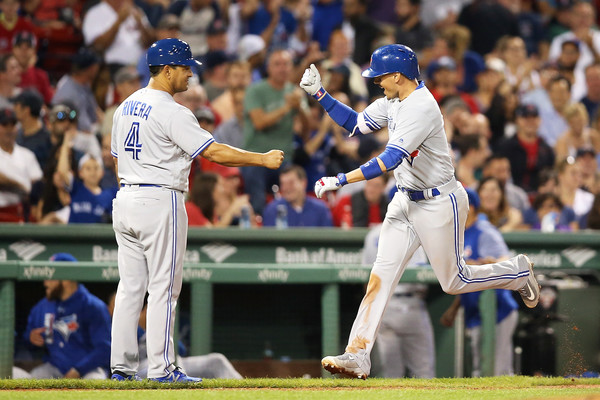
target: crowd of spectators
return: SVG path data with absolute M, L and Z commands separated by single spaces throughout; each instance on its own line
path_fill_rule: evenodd
M 119 187 L 110 153 L 111 119 L 119 103 L 148 82 L 149 72 L 145 60 L 146 49 L 155 40 L 176 36 L 190 43 L 194 56 L 204 64 L 195 71 L 188 90 L 174 98 L 193 111 L 202 127 L 213 133 L 217 141 L 254 151 L 286 150 L 284 166 L 279 170 L 221 167 L 198 157 L 191 172 L 188 211 L 192 226 L 280 226 L 277 219 L 286 216 L 285 226 L 370 226 L 380 223 L 396 186 L 392 176 L 346 187 L 322 200 L 313 199 L 312 188 L 317 178 L 351 170 L 382 150 L 387 140 L 386 130 L 353 139 L 297 87 L 304 69 L 313 63 L 320 69 L 325 88 L 339 100 L 359 111 L 383 92 L 361 76 L 373 50 L 385 44 L 403 43 L 418 52 L 422 78 L 441 106 L 459 181 L 480 193 L 482 213 L 503 232 L 520 229 L 568 230 L 600 229 L 600 61 L 599 0 L 246 0 L 0 0 L 0 221 L 42 223 L 110 222 L 111 200 Z

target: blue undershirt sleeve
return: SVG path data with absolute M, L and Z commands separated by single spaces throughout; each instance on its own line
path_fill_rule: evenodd
M 386 146 L 385 150 L 379 156 L 386 168 L 388 172 L 389 171 L 396 169 L 402 162 L 407 155 L 397 148 L 389 146 Z
M 380 175 L 384 172 L 393 170 L 401 164 L 405 156 L 405 154 L 399 150 L 393 147 L 387 146 L 385 150 L 379 156 L 372 159 L 360 167 L 366 180 L 371 179 Z M 377 159 L 382 161 L 386 169 L 386 171 L 382 171 Z
M 329 115 L 336 123 L 350 132 L 352 132 L 356 129 L 358 113 L 349 107 L 335 99 L 327 92 L 322 89 L 312 96 L 317 99 L 323 108 L 327 111 Z

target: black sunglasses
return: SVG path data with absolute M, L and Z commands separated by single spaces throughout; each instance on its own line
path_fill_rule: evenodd
M 77 117 L 77 113 L 75 110 L 71 110 L 70 112 L 59 111 L 56 115 L 57 120 L 62 121 L 68 119 L 71 121 L 74 121 Z

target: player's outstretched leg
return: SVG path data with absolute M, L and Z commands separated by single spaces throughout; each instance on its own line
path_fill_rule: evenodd
M 167 375 L 163 377 L 157 378 L 149 378 L 149 380 L 158 382 L 163 383 L 184 383 L 193 384 L 202 382 L 201 378 L 192 377 L 188 376 L 185 372 L 182 371 L 180 367 L 176 367 L 172 372 Z
M 519 267 L 524 268 L 526 262 L 529 270 L 529 275 L 526 284 L 520 289 L 518 291 L 522 298 L 524 303 L 527 307 L 532 308 L 536 307 L 539 301 L 540 291 L 541 286 L 538 283 L 535 277 L 533 270 L 533 265 L 534 265 L 526 255 L 521 255 L 518 259 Z
M 323 368 L 333 374 L 342 374 L 364 380 L 369 376 L 359 366 L 354 354 L 345 352 L 343 355 L 335 356 L 328 356 L 322 359 L 321 361 Z

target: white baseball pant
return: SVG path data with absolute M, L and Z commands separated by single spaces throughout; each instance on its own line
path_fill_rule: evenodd
M 411 297 L 399 297 L 395 294 L 390 301 L 382 319 L 381 326 L 377 339 L 377 353 L 381 362 L 381 376 L 387 378 L 401 378 L 406 376 L 408 368 L 411 377 L 420 378 L 435 378 L 435 350 L 432 323 L 424 301 L 415 295 Z
M 501 321 L 496 324 L 495 335 L 494 376 L 510 375 L 514 375 L 514 368 L 513 364 L 514 354 L 513 342 L 512 338 L 518 322 L 518 310 L 514 310 Z M 472 377 L 481 377 L 481 325 L 470 328 L 466 329 L 465 333 L 469 337 L 472 356 Z
M 146 291 L 148 292 L 147 323 L 148 378 L 164 377 L 174 369 L 175 349 L 173 338 L 175 311 L 182 284 L 182 273 L 188 226 L 183 193 L 159 187 L 140 187 L 134 185 L 120 188 L 113 203 L 113 225 L 118 245 L 118 265 L 120 280 L 116 296 L 112 328 L 111 369 L 131 375 L 138 372 L 139 362 L 139 353 L 137 335 L 137 327 Z
M 422 245 L 442 289 L 449 294 L 457 294 L 496 288 L 515 290 L 525 286 L 529 272 L 528 264 L 524 262 L 521 270 L 518 264 L 518 256 L 505 261 L 477 266 L 466 265 L 463 256 L 465 223 L 468 210 L 468 200 L 466 192 L 459 182 L 453 181 L 439 188 L 440 195 L 428 200 L 412 201 L 402 192 L 397 192 L 389 205 L 380 236 L 377 257 L 372 269 L 366 293 L 361 303 L 351 331 L 346 351 L 357 355 L 358 364 L 365 373 L 369 374 L 371 367 L 370 354 L 379 329 L 382 315 L 397 283 L 402 275 L 407 264 L 418 246 Z

